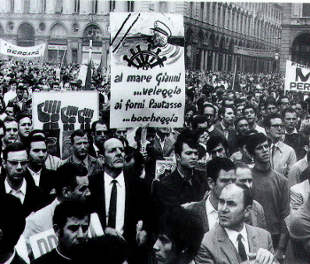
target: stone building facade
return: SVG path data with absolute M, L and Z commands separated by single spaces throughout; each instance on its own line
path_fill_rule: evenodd
M 286 60 L 291 60 L 298 63 L 303 64 L 310 66 L 310 35 L 309 31 L 310 21 L 310 3 L 283 3 L 283 19 L 282 28 L 281 45 L 280 68 L 281 72 L 285 72 Z
M 0 11 L 0 38 L 4 39 L 21 46 L 30 46 L 43 43 L 47 44 L 46 58 L 50 62 L 59 62 L 64 58 L 69 62 L 83 63 L 88 55 L 90 38 L 93 45 L 92 53 L 95 60 L 99 60 L 103 53 L 103 61 L 107 61 L 110 38 L 109 33 L 109 13 L 115 11 L 128 12 L 169 12 L 183 14 L 185 27 L 186 68 L 194 70 L 232 71 L 236 65 L 238 70 L 252 72 L 273 71 L 275 63 L 274 54 L 279 45 L 279 38 L 281 30 L 282 9 L 280 5 L 269 3 L 196 2 L 168 1 L 130 1 L 86 0 L 1 0 Z

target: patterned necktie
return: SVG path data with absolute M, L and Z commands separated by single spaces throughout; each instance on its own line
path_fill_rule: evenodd
M 247 256 L 244 245 L 242 241 L 242 236 L 240 233 L 237 238 L 238 246 L 238 251 L 242 262 L 247 260 Z
M 116 180 L 112 180 L 112 184 L 113 184 L 111 193 L 110 202 L 109 211 L 108 226 L 114 228 L 116 227 L 116 215 L 117 197 L 117 185 L 116 187 L 117 182 Z

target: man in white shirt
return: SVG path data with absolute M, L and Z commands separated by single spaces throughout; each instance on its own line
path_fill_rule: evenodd
M 116 138 L 110 138 L 105 141 L 103 145 L 103 153 L 105 165 L 104 172 L 99 172 L 90 176 L 90 187 L 92 203 L 96 212 L 98 213 L 101 224 L 103 228 L 108 227 L 114 228 L 123 235 L 128 242 L 130 246 L 135 247 L 136 244 L 140 245 L 145 241 L 146 231 L 142 230 L 147 226 L 147 221 L 144 221 L 148 218 L 149 204 L 149 196 L 145 193 L 146 189 L 141 181 L 136 179 L 124 171 L 124 147 L 122 142 Z
M 230 183 L 235 182 L 236 178 L 235 173 L 235 167 L 232 161 L 227 158 L 215 158 L 207 163 L 207 169 L 206 167 L 208 178 L 208 184 L 211 191 L 207 194 L 203 200 L 198 202 L 194 202 L 184 206 L 185 208 L 194 212 L 198 214 L 201 218 L 203 222 L 204 232 L 208 231 L 215 226 L 218 222 L 218 199 L 221 191 L 226 185 Z
M 202 242 L 199 250 L 195 259 L 195 264 L 210 263 L 241 263 L 252 260 L 259 264 L 269 264 L 273 263 L 274 257 L 271 236 L 269 232 L 263 229 L 251 226 L 244 223 L 245 218 L 249 216 L 249 210 L 253 201 L 251 192 L 246 186 L 233 183 L 223 188 L 219 198 L 218 208 L 219 220 L 219 224 L 216 224 L 213 229 L 206 233 Z
M 47 145 L 43 136 L 39 135 L 31 135 L 28 139 L 29 148 L 28 146 L 29 157 L 29 161 L 25 177 L 27 181 L 31 181 L 44 192 L 51 195 L 55 194 L 55 182 L 56 180 L 55 171 L 49 170 L 45 168 L 45 162 L 47 158 L 48 153 L 47 152 Z M 50 197 L 53 199 L 55 197 Z
M 25 177 L 26 172 L 28 163 L 28 156 L 27 151 L 25 147 L 22 143 L 13 143 L 8 145 L 4 151 L 3 156 L 3 167 L 5 171 L 4 177 L 0 183 L 0 193 L 5 193 L 10 194 L 18 198 L 21 202 L 23 206 L 24 210 L 25 216 L 29 215 L 32 212 L 37 210 L 41 208 L 48 203 L 47 195 L 45 194 L 36 186 L 31 181 L 27 181 Z

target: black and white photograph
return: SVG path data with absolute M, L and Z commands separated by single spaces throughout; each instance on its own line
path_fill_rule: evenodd
M 273 1 L 125 0 L 0 0 L 0 263 L 7 264 L 291 264 L 310 264 L 310 2 L 288 0 L 280 2 Z

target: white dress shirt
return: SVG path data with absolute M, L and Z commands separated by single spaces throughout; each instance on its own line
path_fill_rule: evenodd
M 113 178 L 105 172 L 104 173 L 104 178 L 105 198 L 106 220 L 106 224 L 108 224 L 109 212 L 110 201 L 113 184 L 112 181 L 115 180 L 118 182 L 116 183 L 117 189 L 117 198 L 116 209 L 117 207 L 116 214 L 116 225 L 115 229 L 121 233 L 122 234 L 123 234 L 125 210 L 125 197 L 126 193 L 124 177 L 123 172 L 116 178 L 115 179 Z
M 224 228 L 230 240 L 238 252 L 238 242 L 237 238 L 239 234 L 241 234 L 242 238 L 241 240 L 244 246 L 247 256 L 249 255 L 249 246 L 247 232 L 244 224 L 243 227 L 241 231 L 239 232 L 236 231 L 231 229 L 225 228 Z
M 28 166 L 28 169 L 34 181 L 36 186 L 39 187 L 40 179 L 40 177 L 42 169 L 37 172 L 32 171 Z
M 6 178 L 4 183 L 5 185 L 5 192 L 8 194 L 10 194 L 18 198 L 21 202 L 23 204 L 25 198 L 26 192 L 26 181 L 24 178 L 21 187 L 17 190 L 12 189 L 7 180 Z
M 209 230 L 214 227 L 215 224 L 219 222 L 218 217 L 218 212 L 213 206 L 210 201 L 210 195 L 209 195 L 206 201 L 206 210 L 208 221 L 209 226 Z

